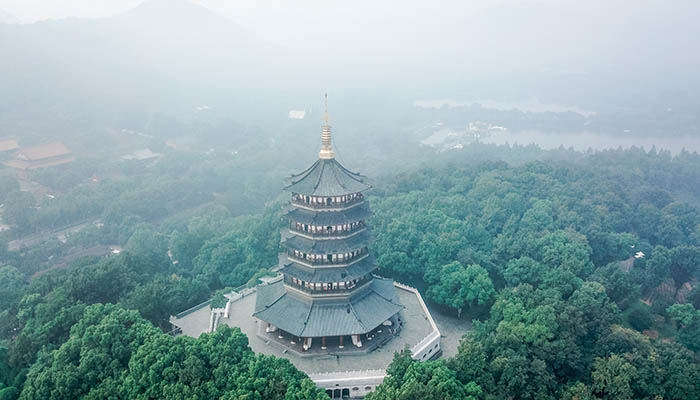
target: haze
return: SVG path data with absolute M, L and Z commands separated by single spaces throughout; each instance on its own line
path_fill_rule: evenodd
M 269 86 L 317 93 L 325 89 L 357 90 L 353 95 L 426 97 L 431 98 L 525 100 L 535 97 L 543 102 L 574 105 L 593 110 L 697 103 L 698 79 L 695 72 L 700 63 L 696 43 L 700 33 L 694 18 L 698 13 L 698 3 L 693 1 L 642 1 L 631 4 L 621 1 L 515 1 L 441 2 L 438 6 L 424 2 L 326 2 L 322 1 L 282 2 L 233 2 L 209 0 L 196 2 L 217 14 L 227 18 L 226 22 L 262 42 L 249 42 L 255 50 L 270 50 L 263 59 L 253 59 L 218 33 L 206 38 L 207 43 L 218 41 L 220 45 L 207 48 L 206 60 L 216 60 L 223 53 L 231 54 L 227 64 L 214 66 L 195 63 L 191 67 L 217 81 L 216 86 L 238 80 L 236 69 L 242 62 L 267 71 L 256 79 Z M 2 0 L 0 8 L 28 23 L 49 18 L 84 17 L 107 17 L 127 13 L 140 1 L 67 1 L 55 2 Z M 166 20 L 174 22 L 173 30 L 159 38 L 173 44 L 184 35 L 195 35 L 207 26 L 206 19 L 188 19 L 185 1 L 152 0 L 147 2 L 148 31 L 163 31 Z M 27 32 L 43 29 L 69 30 L 88 21 L 72 19 L 26 26 L 5 32 L 5 36 L 18 35 L 25 50 L 43 40 Z M 154 48 L 151 64 L 175 62 L 161 57 L 157 49 L 168 44 L 150 43 Z M 174 64 L 193 63 L 192 50 L 181 43 L 178 47 L 184 58 Z M 103 38 L 109 42 L 119 41 L 124 33 L 116 31 Z M 103 29 L 111 19 L 94 21 L 90 29 Z M 73 46 L 69 42 L 52 44 L 58 54 L 60 46 Z M 82 31 L 87 41 L 95 36 Z
M 696 0 L 419 0 L 0 0 L 0 400 L 163 399 L 470 399 L 700 399 L 700 1 Z

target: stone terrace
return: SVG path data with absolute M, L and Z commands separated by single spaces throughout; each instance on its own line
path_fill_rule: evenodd
M 397 335 L 372 352 L 332 353 L 332 347 L 324 354 L 311 357 L 300 357 L 283 349 L 279 344 L 268 338 L 262 339 L 267 335 L 260 325 L 265 324 L 252 317 L 255 304 L 255 291 L 231 304 L 229 318 L 221 318 L 218 323 L 239 327 L 249 338 L 250 347 L 255 352 L 287 358 L 298 368 L 309 374 L 361 370 L 374 370 L 385 369 L 393 358 L 394 352 L 413 347 L 433 331 L 416 295 L 412 292 L 397 288 L 398 298 L 405 308 L 399 315 L 404 326 Z M 182 329 L 182 334 L 195 337 L 207 331 L 210 318 L 210 308 L 206 306 L 178 318 L 173 317 L 170 322 Z M 311 349 L 320 348 L 320 341 L 315 340 Z M 457 337 L 449 341 L 455 343 L 454 349 L 459 338 Z M 352 343 L 347 343 L 346 348 L 351 347 Z M 369 345 L 368 341 L 363 341 L 364 345 Z

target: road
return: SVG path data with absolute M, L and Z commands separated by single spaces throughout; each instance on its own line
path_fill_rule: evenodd
M 26 236 L 9 242 L 8 245 L 8 249 L 12 251 L 17 251 L 24 247 L 27 247 L 38 243 L 42 241 L 53 237 L 57 238 L 62 235 L 66 235 L 70 233 L 78 232 L 91 223 L 92 222 L 82 222 L 75 224 L 56 230 L 42 232 Z

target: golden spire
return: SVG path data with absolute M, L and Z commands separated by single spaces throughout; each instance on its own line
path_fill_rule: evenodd
M 329 124 L 328 104 L 327 99 L 327 94 L 325 94 L 325 108 L 323 120 L 324 120 L 324 125 L 322 125 L 321 144 L 321 149 L 319 153 L 319 159 L 334 159 L 334 153 L 332 147 L 331 132 L 331 128 Z

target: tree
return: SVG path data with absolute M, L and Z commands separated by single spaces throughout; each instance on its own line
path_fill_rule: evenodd
M 67 342 L 51 354 L 44 354 L 32 367 L 27 376 L 27 382 L 21 394 L 21 399 L 58 399 L 99 398 L 107 394 L 113 395 L 119 392 L 119 380 L 126 369 L 133 353 L 151 337 L 160 334 L 158 330 L 133 311 L 127 311 L 112 305 L 98 305 L 86 307 L 83 317 L 71 330 L 71 335 Z
M 680 326 L 678 337 L 679 341 L 692 350 L 696 352 L 700 352 L 700 310 L 696 310 L 694 306 L 690 304 L 674 304 L 666 310 L 669 314 Z
M 636 368 L 619 355 L 614 354 L 608 357 L 595 359 L 591 375 L 592 379 L 592 388 L 595 394 L 600 398 L 607 400 L 625 400 L 632 399 L 634 394 L 631 387 L 631 383 L 637 378 L 637 372 Z
M 516 259 L 512 259 L 507 263 L 503 273 L 504 278 L 509 285 L 516 286 L 522 283 L 528 283 L 535 287 L 537 287 L 542 281 L 544 277 L 546 269 L 543 265 L 529 257 L 525 256 Z
M 638 331 L 642 331 L 648 329 L 652 326 L 654 321 L 648 306 L 638 301 L 636 304 L 632 306 L 627 315 L 628 320 L 631 326 Z
M 18 191 L 14 191 L 7 194 L 4 199 L 3 220 L 7 223 L 16 227 L 20 230 L 25 231 L 29 229 L 33 218 L 36 213 L 36 201 L 33 195 L 28 192 Z
M 0 175 L 0 204 L 4 203 L 9 194 L 20 190 L 20 186 L 18 181 L 14 177 L 7 175 Z
M 145 264 L 155 271 L 167 269 L 171 263 L 167 254 L 168 249 L 167 244 L 167 238 L 161 234 L 144 225 L 140 225 L 135 230 L 125 245 L 125 249 L 135 256 L 143 260 Z
M 427 293 L 428 297 L 439 303 L 447 305 L 458 310 L 458 318 L 460 318 L 463 307 L 471 305 L 484 305 L 491 301 L 496 292 L 487 271 L 477 264 L 470 265 L 465 268 L 458 262 L 453 262 L 442 267 L 439 279 L 439 283 L 430 287 Z
M 460 342 L 457 354 L 453 357 L 447 360 L 446 363 L 451 369 L 455 371 L 456 377 L 463 383 L 475 382 L 485 390 L 489 390 L 494 387 L 493 377 L 489 368 L 485 346 L 473 333 L 467 333 Z
M 193 260 L 196 256 L 204 243 L 204 238 L 197 234 L 187 231 L 175 231 L 172 235 L 169 242 L 169 248 L 172 253 L 172 258 L 178 262 L 178 267 L 186 271 L 190 271 L 193 266 Z
M 26 285 L 26 281 L 20 272 L 14 266 L 0 266 L 0 310 L 6 310 L 15 306 L 19 301 L 24 288 Z
M 419 362 L 411 359 L 410 351 L 395 354 L 392 364 L 387 369 L 388 375 L 384 382 L 366 397 L 367 400 L 405 400 L 414 399 L 437 400 L 478 400 L 483 394 L 482 389 L 474 382 L 463 384 L 456 378 L 455 373 L 440 361 Z

